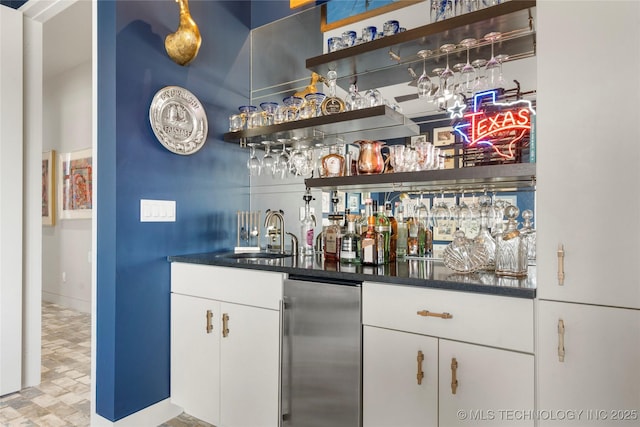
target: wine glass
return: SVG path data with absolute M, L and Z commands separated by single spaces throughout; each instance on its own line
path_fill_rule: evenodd
M 271 146 L 273 145 L 273 141 L 263 141 L 262 144 L 265 150 L 264 155 L 262 161 L 262 169 L 263 173 L 265 173 L 269 176 L 273 176 L 275 173 L 275 160 L 271 153 Z
M 445 201 L 444 194 L 444 190 L 440 190 L 440 197 L 434 207 L 432 211 L 432 217 L 434 222 L 434 226 L 438 227 L 444 225 L 451 217 L 451 212 L 448 206 Z
M 497 77 L 495 74 L 500 65 L 494 54 L 494 46 L 495 42 L 501 38 L 502 34 L 499 32 L 490 32 L 484 36 L 484 39 L 491 43 L 491 57 L 487 63 L 486 62 L 485 68 L 489 73 L 488 81 L 489 89 L 495 88 L 496 78 Z
M 446 44 L 442 46 L 441 45 L 440 50 L 446 54 L 446 66 L 440 77 L 441 96 L 443 96 L 446 101 L 450 100 L 454 95 L 453 81 L 454 73 L 449 65 L 449 53 L 457 47 L 453 44 Z
M 469 94 L 472 93 L 475 82 L 476 73 L 476 69 L 470 62 L 469 53 L 470 55 L 470 47 L 471 47 L 477 44 L 477 40 L 473 38 L 467 38 L 458 43 L 462 46 L 466 48 L 466 52 L 467 60 L 465 65 L 460 69 L 461 80 L 461 93 L 465 93 Z
M 439 67 L 432 70 L 432 76 L 440 78 L 438 84 L 434 84 L 431 91 L 429 101 L 440 104 L 444 102 L 444 98 L 441 94 L 441 90 L 440 77 L 445 68 Z
M 247 144 L 250 148 L 250 156 L 247 162 L 247 167 L 249 170 L 250 176 L 256 177 L 260 175 L 261 171 L 262 164 L 260 160 L 256 155 L 256 149 L 257 143 L 249 143 Z
M 426 72 L 426 59 L 432 52 L 429 50 L 421 50 L 416 54 L 423 59 L 423 71 L 417 81 L 417 86 L 418 96 L 420 99 L 424 99 L 428 98 L 431 92 L 432 86 L 431 81 Z
M 475 59 L 471 64 L 476 70 L 476 75 L 475 82 L 473 86 L 473 92 L 479 92 L 487 89 L 488 88 L 486 76 L 483 72 L 484 68 L 487 63 L 487 59 Z
M 507 84 L 507 82 L 504 78 L 503 71 L 503 62 L 507 61 L 509 59 L 509 55 L 505 54 L 500 54 L 496 56 L 496 60 L 498 61 L 499 65 L 499 72 L 498 77 L 496 81 L 496 87 L 506 88 Z
M 287 154 L 286 145 L 286 139 L 282 141 L 282 149 L 277 157 L 275 165 L 276 172 L 279 173 L 280 178 L 283 179 L 287 177 L 289 173 L 290 165 L 289 155 Z

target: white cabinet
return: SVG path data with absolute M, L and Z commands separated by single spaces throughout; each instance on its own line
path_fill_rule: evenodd
M 533 426 L 534 396 L 534 355 L 441 339 L 439 343 L 439 425 L 444 427 L 463 426 Z
M 566 2 L 538 1 L 537 6 L 537 68 L 538 83 L 537 150 L 538 154 L 536 204 L 538 298 L 640 309 L 640 232 L 638 228 L 640 169 L 637 162 L 640 157 L 640 114 L 636 104 L 640 98 L 640 47 L 640 2 Z M 564 285 L 558 286 L 558 262 L 557 249 L 561 243 L 564 247 Z
M 363 331 L 363 427 L 391 427 L 438 426 L 438 338 L 368 326 L 364 326 Z M 417 379 L 421 372 L 421 380 Z
M 363 286 L 363 415 L 364 427 L 389 427 L 480 425 L 534 425 L 533 416 L 534 405 L 533 300 L 366 282 Z M 424 373 L 420 385 L 417 381 L 419 372 Z M 422 354 L 422 360 L 418 362 L 418 351 Z
M 219 425 L 220 403 L 220 388 L 216 385 L 220 384 L 220 342 L 221 338 L 220 319 L 221 314 L 219 301 L 177 294 L 173 293 L 171 297 L 171 398 L 173 403 L 183 408 L 191 415 L 215 425 Z M 206 325 L 211 325 L 209 330 Z
M 279 365 L 280 308 L 283 274 L 190 264 L 172 263 L 172 334 L 171 399 L 189 414 L 220 427 L 269 427 L 278 425 L 279 403 Z
M 640 340 L 640 311 L 634 310 L 546 301 L 540 301 L 538 306 L 540 318 L 538 332 L 538 408 L 552 415 L 564 410 L 577 410 L 575 418 L 562 420 L 557 417 L 541 420 L 540 426 L 567 425 L 583 426 L 628 425 L 640 425 Z

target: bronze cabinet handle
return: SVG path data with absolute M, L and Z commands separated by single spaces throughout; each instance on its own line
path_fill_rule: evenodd
M 206 333 L 208 334 L 212 332 L 213 331 L 213 327 L 212 320 L 213 314 L 212 310 L 207 310 L 206 313 Z
M 228 322 L 230 317 L 229 316 L 227 313 L 224 313 L 222 317 L 223 327 L 222 333 L 223 337 L 228 337 L 229 333 Z
M 564 267 L 564 248 L 562 244 L 559 244 L 557 252 L 558 262 L 558 285 L 563 287 L 564 283 L 565 276 Z
M 457 371 L 458 365 L 457 360 L 456 358 L 452 358 L 451 365 L 451 388 L 452 394 L 456 394 L 458 384 L 457 375 Z
M 418 351 L 417 356 L 417 384 L 420 385 L 422 384 L 422 380 L 424 377 L 424 373 L 422 367 L 422 363 L 424 360 L 424 355 L 422 351 Z
M 565 355 L 564 340 L 565 327 L 562 319 L 558 319 L 558 356 L 559 362 L 564 362 Z
M 417 312 L 418 316 L 431 317 L 436 317 L 444 319 L 451 319 L 453 316 L 449 313 L 446 312 L 440 313 L 431 312 L 426 310 L 422 310 Z

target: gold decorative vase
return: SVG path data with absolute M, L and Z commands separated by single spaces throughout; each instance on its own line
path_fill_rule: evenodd
M 176 32 L 169 34 L 165 39 L 165 48 L 170 58 L 178 64 L 183 66 L 188 64 L 197 56 L 201 43 L 201 36 L 197 25 L 190 15 L 188 4 L 188 0 L 176 0 L 180 7 L 180 15 L 179 26 Z

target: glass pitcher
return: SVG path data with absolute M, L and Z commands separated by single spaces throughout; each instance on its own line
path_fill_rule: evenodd
M 357 163 L 358 170 L 358 174 L 364 175 L 373 174 L 379 174 L 383 172 L 385 163 L 382 154 L 382 149 L 385 143 L 381 141 L 363 140 L 353 142 L 361 147 Z

